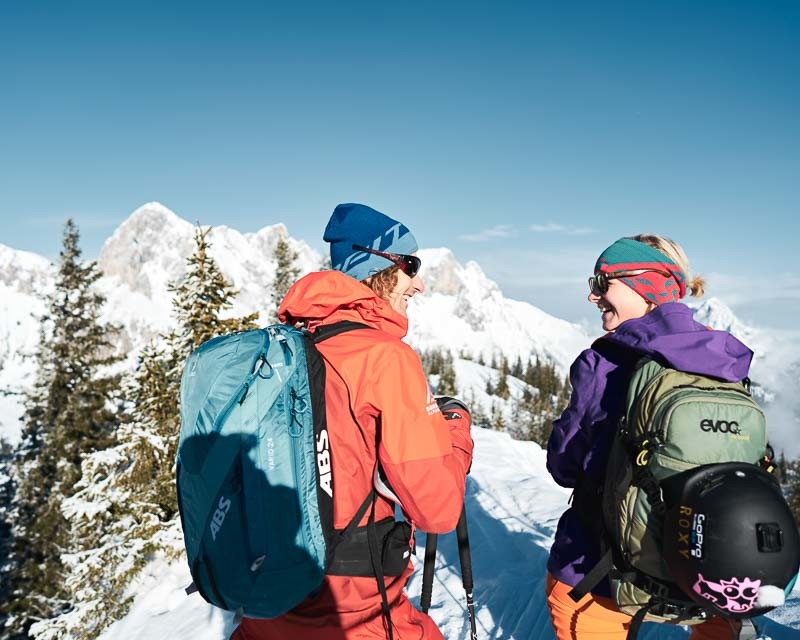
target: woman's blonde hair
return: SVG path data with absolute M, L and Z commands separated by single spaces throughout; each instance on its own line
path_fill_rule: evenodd
M 688 259 L 683 249 L 672 239 L 654 234 L 640 234 L 629 238 L 648 245 L 656 249 L 665 255 L 678 265 L 686 277 L 686 290 L 692 297 L 701 297 L 705 291 L 705 279 L 701 276 L 695 276 L 690 279 L 689 264 Z
M 369 287 L 381 298 L 385 300 L 388 299 L 388 295 L 393 291 L 398 281 L 398 273 L 400 270 L 400 266 L 394 265 L 366 278 L 362 282 Z

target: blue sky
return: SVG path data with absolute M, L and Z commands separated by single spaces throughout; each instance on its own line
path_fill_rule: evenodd
M 461 261 L 476 259 L 505 292 L 570 320 L 597 319 L 583 292 L 596 255 L 619 236 L 643 232 L 663 233 L 683 244 L 696 270 L 709 278 L 709 293 L 724 298 L 744 319 L 789 328 L 800 311 L 800 268 L 796 265 L 800 169 L 800 2 L 695 2 L 257 2 L 213 3 L 5 2 L 0 5 L 0 244 L 56 256 L 63 219 L 72 215 L 81 227 L 86 256 L 96 257 L 103 240 L 139 205 L 156 199 L 188 220 L 252 231 L 281 220 L 291 233 L 323 251 L 321 234 L 330 211 L 338 202 L 363 201 L 407 223 L 423 246 L 449 246 Z

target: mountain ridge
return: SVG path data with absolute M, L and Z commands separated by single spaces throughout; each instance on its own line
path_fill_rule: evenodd
M 419 250 L 426 291 L 410 300 L 408 342 L 418 350 L 447 349 L 454 355 L 488 362 L 501 355 L 510 360 L 536 358 L 553 362 L 564 377 L 573 359 L 592 342 L 584 328 L 549 314 L 527 302 L 507 298 L 474 260 L 461 265 L 447 247 Z M 124 329 L 120 347 L 128 354 L 127 366 L 132 367 L 141 348 L 173 324 L 168 282 L 178 282 L 186 272 L 186 259 L 192 252 L 195 226 L 158 202 L 148 202 L 139 207 L 119 225 L 104 243 L 97 262 L 104 274 L 97 285 L 107 298 L 102 320 L 120 323 Z M 32 315 L 44 313 L 42 299 L 52 285 L 55 268 L 46 258 L 0 245 L 0 411 L 0 434 L 18 431 L 19 393 L 31 383 L 33 371 L 30 359 L 22 356 L 33 352 L 38 342 L 38 322 Z M 278 239 L 283 239 L 296 254 L 301 275 L 322 268 L 323 258 L 304 241 L 291 238 L 285 225 L 278 222 L 246 234 L 226 226 L 213 227 L 209 233 L 210 252 L 239 293 L 227 315 L 242 315 L 258 311 L 262 325 L 268 323 L 275 269 L 273 255 Z M 800 404 L 793 398 L 791 372 L 800 369 L 800 349 L 770 332 L 742 324 L 722 300 L 711 298 L 701 303 L 692 303 L 699 322 L 730 331 L 754 349 L 753 378 L 764 387 L 763 399 L 776 403 L 773 410 L 788 427 L 797 424 Z M 459 370 L 469 370 L 470 395 L 484 397 L 482 386 L 497 375 L 488 367 L 475 376 L 475 367 L 456 363 Z

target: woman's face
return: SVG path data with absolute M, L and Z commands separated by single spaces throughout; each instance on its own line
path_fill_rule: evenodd
M 424 285 L 418 274 L 412 278 L 405 274 L 401 269 L 396 272 L 397 281 L 394 287 L 386 296 L 386 300 L 390 303 L 391 307 L 402 315 L 407 317 L 408 300 L 415 295 L 424 291 Z
M 623 321 L 643 316 L 655 306 L 645 301 L 642 297 L 618 279 L 610 279 L 608 290 L 604 293 L 591 292 L 588 297 L 589 302 L 597 305 L 601 312 L 602 326 L 605 331 L 614 331 Z

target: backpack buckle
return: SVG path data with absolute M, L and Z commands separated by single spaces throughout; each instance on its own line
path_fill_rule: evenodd
M 641 445 L 641 448 L 639 452 L 636 457 L 636 465 L 640 467 L 646 466 L 649 461 L 649 457 L 651 452 L 654 447 L 651 445 L 649 440 L 644 440 Z

